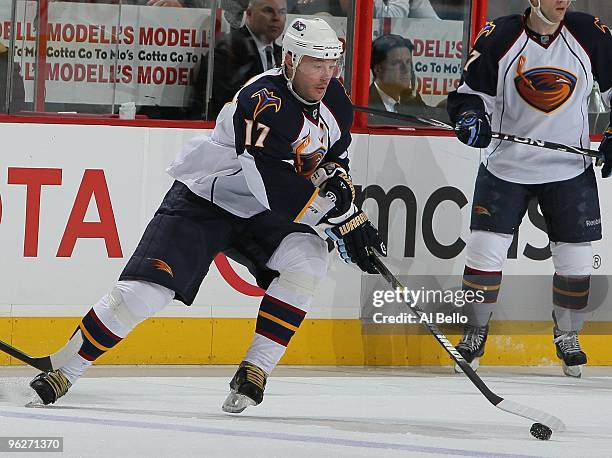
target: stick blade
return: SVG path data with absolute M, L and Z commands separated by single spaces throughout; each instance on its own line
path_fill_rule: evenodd
M 545 425 L 555 431 L 561 432 L 567 429 L 564 423 L 559 418 L 534 408 L 527 406 L 505 399 L 495 406 L 504 411 L 526 418 Z
M 0 350 L 21 361 L 35 368 L 44 372 L 48 372 L 54 369 L 53 368 L 51 360 L 48 356 L 40 358 L 33 357 L 12 346 L 4 341 L 0 341 Z

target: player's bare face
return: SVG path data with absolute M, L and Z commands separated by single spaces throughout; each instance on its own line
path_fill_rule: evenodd
M 561 22 L 563 20 L 571 2 L 567 0 L 540 0 L 541 6 L 541 10 L 545 17 L 552 22 L 557 23 Z
M 401 92 L 411 88 L 412 82 L 412 57 L 409 49 L 405 47 L 395 48 L 389 51 L 385 60 L 381 63 L 377 73 L 378 84 L 383 86 L 392 87 L 394 91 Z
M 260 0 L 250 5 L 246 12 L 246 23 L 253 34 L 266 43 L 271 43 L 277 39 L 282 33 L 284 29 L 286 20 L 287 8 L 286 0 Z
M 317 101 L 323 98 L 331 79 L 339 76 L 340 69 L 340 65 L 337 59 L 320 59 L 308 56 L 303 56 L 298 66 L 292 83 L 295 91 L 304 99 L 308 101 Z

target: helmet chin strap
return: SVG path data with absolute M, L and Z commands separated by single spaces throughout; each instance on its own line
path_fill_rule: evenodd
M 556 26 L 559 25 L 559 22 L 553 22 L 548 19 L 541 10 L 541 0 L 537 0 L 537 6 L 533 6 L 533 4 L 531 4 L 531 0 L 530 0 L 530 4 L 532 8 L 540 19 L 548 25 L 552 26 Z
M 297 68 L 301 60 L 301 56 L 297 59 L 297 63 L 292 56 L 293 67 L 293 71 L 291 77 L 287 77 L 287 69 L 285 64 L 283 62 L 282 70 L 283 68 L 283 74 L 287 81 L 287 87 L 291 94 L 300 102 L 306 105 L 310 105 L 310 106 L 318 104 L 322 99 L 315 101 L 307 101 L 296 92 L 293 88 L 293 80 L 297 70 Z

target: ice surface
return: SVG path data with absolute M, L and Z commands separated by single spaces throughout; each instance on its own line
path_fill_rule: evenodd
M 462 374 L 451 374 L 451 368 L 279 368 L 269 379 L 264 402 L 238 415 L 225 414 L 219 409 L 228 392 L 228 384 L 235 367 L 185 367 L 158 368 L 94 368 L 83 378 L 54 406 L 36 409 L 22 407 L 31 397 L 27 383 L 37 371 L 26 368 L 0 368 L 0 436 L 64 436 L 64 457 L 290 457 L 493 456 L 610 457 L 612 441 L 612 368 L 586 368 L 582 380 L 560 376 L 560 368 L 500 368 L 479 370 L 485 382 L 502 397 L 538 408 L 561 418 L 567 424 L 568 432 L 554 434 L 548 442 L 537 441 L 529 435 L 530 421 L 502 412 L 491 405 Z M 17 457 L 35 456 L 18 452 Z

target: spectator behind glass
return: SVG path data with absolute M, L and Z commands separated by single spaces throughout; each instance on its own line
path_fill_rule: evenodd
M 12 76 L 12 92 L 11 103 L 9 109 L 10 113 L 17 113 L 25 108 L 25 94 L 23 80 L 20 74 L 20 68 L 18 64 L 14 62 Z M 5 108 L 6 98 L 7 79 L 9 68 L 9 49 L 0 42 L 0 114 L 6 114 Z
M 387 17 L 393 17 L 430 18 L 439 19 L 429 0 L 374 0 L 374 17 L 378 18 Z M 326 13 L 335 16 L 347 16 L 349 10 L 352 8 L 354 0 L 297 0 L 296 8 L 292 12 L 298 14 L 317 14 Z
M 166 7 L 173 7 L 180 8 L 184 7 L 193 8 L 205 8 L 209 7 L 209 0 L 51 0 L 49 1 L 80 3 L 84 3 L 126 5 L 132 5 Z
M 373 75 L 373 82 L 370 87 L 369 96 L 369 107 L 400 113 L 413 113 L 416 107 L 427 107 L 416 90 L 416 79 L 412 59 L 413 44 L 409 40 L 398 35 L 388 34 L 374 40 L 371 53 L 371 68 Z
M 204 8 L 208 7 L 208 0 L 148 0 L 146 4 L 149 6 L 166 7 L 175 7 L 179 8 L 183 7 L 198 8 Z
M 281 65 L 282 48 L 273 42 L 283 33 L 287 14 L 286 0 L 251 0 L 246 11 L 245 25 L 237 29 L 233 29 L 217 43 L 214 50 L 213 83 L 208 111 L 208 119 L 215 119 L 225 103 L 229 102 L 245 82 L 254 76 Z M 191 116 L 200 120 L 204 117 L 208 65 L 206 58 L 201 65 L 194 92 L 194 102 Z

